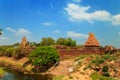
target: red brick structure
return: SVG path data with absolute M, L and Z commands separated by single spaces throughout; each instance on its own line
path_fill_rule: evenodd
M 91 32 L 90 31 L 89 36 L 86 42 L 85 43 L 85 47 L 100 47 L 100 45 L 94 34 Z
M 55 46 L 58 51 L 60 55 L 61 60 L 62 59 L 66 57 L 70 57 L 79 56 L 81 54 L 100 54 L 104 53 L 104 51 L 100 46 L 99 42 L 98 41 L 95 37 L 95 35 L 91 32 L 90 31 L 89 36 L 87 40 L 88 41 L 86 41 L 84 46 L 74 47 L 70 47 L 61 45 L 57 45 Z

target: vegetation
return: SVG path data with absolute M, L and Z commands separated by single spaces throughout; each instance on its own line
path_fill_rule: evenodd
M 29 56 L 29 58 L 32 62 L 32 65 L 35 66 L 36 70 L 39 71 L 40 69 L 40 68 L 53 65 L 55 63 L 59 61 L 59 56 L 55 48 L 50 46 L 41 46 L 39 47 L 32 52 Z
M 92 80 L 116 80 L 114 79 L 109 77 L 103 76 L 95 72 L 91 74 L 91 76 Z
M 0 69 L 0 77 L 2 77 L 5 73 L 5 72 L 1 67 Z
M 56 42 L 57 45 L 61 45 L 70 46 L 76 46 L 76 41 L 71 39 L 72 38 L 58 38 Z
M 45 46 L 54 45 L 55 44 L 55 40 L 53 38 L 49 37 L 45 38 L 42 38 L 41 42 L 40 43 L 41 46 Z
M 65 76 L 54 76 L 52 80 L 62 80 L 64 77 Z
M 15 49 L 16 48 L 10 47 L 6 49 L 4 55 L 10 57 L 12 56 L 13 52 Z

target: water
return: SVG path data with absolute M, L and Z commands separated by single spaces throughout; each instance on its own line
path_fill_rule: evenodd
M 52 80 L 52 75 L 48 75 L 47 73 L 47 75 L 33 74 L 24 74 L 20 72 L 15 71 L 10 69 L 3 69 L 7 72 L 6 73 L 3 78 L 0 79 L 1 80 Z

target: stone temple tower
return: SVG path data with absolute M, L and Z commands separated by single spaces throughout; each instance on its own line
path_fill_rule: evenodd
M 28 44 L 26 37 L 24 36 L 22 39 L 21 44 L 20 42 L 20 47 L 25 48 L 29 45 Z
M 86 42 L 85 43 L 85 47 L 100 47 L 100 45 L 94 34 L 91 32 L 90 31 L 89 36 Z

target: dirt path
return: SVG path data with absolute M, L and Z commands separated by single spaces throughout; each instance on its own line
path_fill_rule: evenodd
M 71 66 L 73 64 L 73 60 L 71 59 L 67 59 L 69 60 L 60 61 L 59 65 L 55 67 L 54 68 L 49 70 L 48 73 L 52 74 L 53 75 L 57 75 L 55 76 L 60 75 L 58 76 L 62 75 L 64 76 L 68 74 L 69 74 L 68 70 Z

